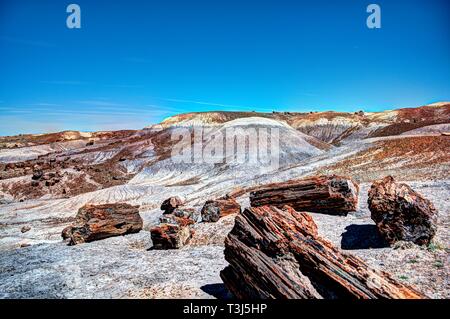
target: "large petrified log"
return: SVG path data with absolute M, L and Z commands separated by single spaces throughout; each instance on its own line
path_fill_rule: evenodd
M 281 183 L 270 184 L 250 193 L 250 200 L 252 208 L 267 205 L 272 205 L 280 208 L 287 204 L 297 210 L 337 215 L 345 215 L 349 212 L 357 210 L 359 186 L 349 178 L 334 175 L 332 176 L 317 176 L 305 179 L 297 180 Z
M 404 183 L 397 183 L 392 176 L 388 176 L 380 180 L 374 182 L 371 187 L 368 194 L 368 205 L 371 212 L 371 217 L 376 224 L 381 235 L 391 244 L 397 241 L 410 241 L 420 245 L 428 245 L 436 233 L 437 215 L 437 211 L 431 202 L 420 195 Z
M 202 221 L 207 222 L 217 222 L 221 218 L 231 214 L 238 213 L 242 210 L 239 204 L 235 199 L 230 197 L 225 199 L 225 198 L 213 200 L 208 200 L 204 205 L 201 211 Z
M 62 235 L 63 239 L 68 241 L 68 245 L 73 245 L 102 239 L 110 237 L 123 235 L 138 232 L 142 229 L 143 221 L 139 214 L 139 206 L 134 206 L 123 203 L 110 204 L 96 205 L 88 204 L 79 209 L 74 223 L 63 230 Z
M 343 253 L 329 242 L 320 238 L 317 233 L 317 228 L 311 217 L 305 213 L 300 213 L 287 206 L 282 209 L 271 206 L 264 206 L 256 208 L 249 208 L 236 217 L 235 225 L 225 241 L 225 258 L 231 264 L 221 271 L 221 276 L 226 286 L 237 298 L 248 299 L 286 298 L 291 299 L 302 298 L 358 298 L 362 299 L 379 298 L 421 298 L 425 297 L 412 288 L 398 282 L 384 272 L 371 268 L 359 258 Z

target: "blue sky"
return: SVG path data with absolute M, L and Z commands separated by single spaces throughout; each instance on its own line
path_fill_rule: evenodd
M 450 99 L 450 2 L 446 0 L 391 0 L 387 1 L 331 0 L 302 1 L 226 0 L 205 1 L 191 0 L 125 0 L 80 0 L 66 1 L 44 0 L 0 0 L 0 135 L 68 130 L 89 131 L 134 128 L 141 128 L 171 115 L 183 112 L 215 110 L 298 111 L 324 110 L 353 111 L 361 109 L 372 111 L 420 105 Z M 371 3 L 380 4 L 382 12 L 382 29 L 371 30 L 366 27 L 366 6 Z M 66 28 L 66 8 L 72 2 L 81 6 L 82 28 L 77 30 Z

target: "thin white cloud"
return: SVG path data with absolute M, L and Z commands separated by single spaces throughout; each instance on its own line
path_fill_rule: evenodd
M 147 104 L 143 106 L 146 107 L 148 107 L 158 109 L 167 111 L 171 111 L 175 112 L 179 111 L 179 108 L 166 106 L 153 104 Z
M 318 95 L 313 93 L 307 92 L 301 92 L 300 95 L 308 97 L 317 97 Z
M 28 110 L 11 109 L 10 109 L 2 109 L 0 110 L 4 113 L 15 114 L 30 114 L 34 112 L 30 110 Z
M 97 99 L 76 101 L 76 103 L 94 106 L 98 109 L 102 109 L 103 111 L 112 110 L 116 110 L 120 111 L 125 109 L 128 110 L 133 110 L 141 112 L 153 111 L 168 112 L 176 112 L 180 110 L 177 108 L 161 105 L 154 104 L 136 105 L 132 105 L 121 103 L 111 102 L 106 97 L 102 99 Z
M 113 116 L 140 116 L 155 115 L 159 115 L 159 112 L 154 112 L 150 111 L 144 112 L 112 112 L 92 111 L 54 111 L 52 112 L 48 112 L 44 114 L 47 115 L 51 115 L 56 116 L 65 114 L 69 115 L 80 116 L 101 115 L 106 115 L 110 117 Z
M 110 117 L 111 116 L 143 116 L 160 115 L 165 113 L 160 110 L 139 110 L 135 111 L 131 110 L 129 111 L 125 110 L 121 111 L 101 110 L 59 110 L 43 108 L 36 108 L 28 110 L 24 110 L 15 108 L 10 108 L 8 109 L 1 109 L 3 114 L 36 114 L 37 111 L 42 115 L 48 116 L 71 115 L 75 117 L 79 116 L 102 115 Z
M 254 107 L 252 106 L 248 107 L 250 106 L 234 105 L 226 104 L 216 103 L 201 101 L 193 100 L 177 99 L 165 98 L 161 98 L 161 100 L 169 101 L 170 102 L 185 103 L 189 103 L 203 105 L 215 106 L 226 107 L 248 108 Z
M 60 85 L 95 85 L 95 83 L 83 81 L 73 80 L 46 80 L 45 81 L 41 81 L 39 82 L 43 84 Z M 136 88 L 143 88 L 146 86 L 139 84 L 99 84 L 103 87 L 110 88 L 131 88 L 129 89 Z
M 0 40 L 3 41 L 15 44 L 25 45 L 39 47 L 49 47 L 47 48 L 55 47 L 56 45 L 52 43 L 37 40 L 33 40 L 4 36 L 0 36 Z
M 228 108 L 240 109 L 255 110 L 257 109 L 261 111 L 263 110 L 266 111 L 270 111 L 276 108 L 264 107 L 265 108 L 254 106 L 250 106 L 226 104 L 210 102 L 205 101 L 193 100 L 180 99 L 166 98 L 159 98 L 162 100 L 170 102 L 183 103 L 196 104 L 200 105 L 213 106 Z
M 43 106 L 56 107 L 60 107 L 63 105 L 59 104 L 49 103 L 41 102 L 43 103 L 36 103 L 31 105 L 34 106 Z
M 120 84 L 114 84 L 110 85 L 104 85 L 105 87 L 116 88 L 144 88 L 144 85 L 136 85 Z
M 148 63 L 151 61 L 145 58 L 137 57 L 127 57 L 122 60 L 126 62 L 139 63 Z
M 54 81 L 40 81 L 40 83 L 47 84 L 64 85 L 86 85 L 91 84 L 90 82 L 78 81 L 57 80 L 56 80 L 52 80 Z
M 126 107 L 129 105 L 119 103 L 111 102 L 109 102 L 105 100 L 81 100 L 83 101 L 78 101 L 78 103 L 83 104 L 96 106 L 107 107 Z

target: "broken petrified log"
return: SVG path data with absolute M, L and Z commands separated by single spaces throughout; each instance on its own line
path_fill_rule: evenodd
M 81 208 L 79 210 L 74 223 L 63 230 L 62 235 L 63 239 L 68 241 L 68 245 L 73 245 L 103 239 L 105 238 L 139 232 L 142 229 L 143 221 L 139 214 L 138 206 L 134 206 L 122 203 L 109 204 L 97 205 L 88 204 Z
M 352 181 L 349 177 L 334 176 L 317 176 L 304 179 L 266 185 L 257 190 L 250 193 L 250 200 L 252 208 L 267 205 L 275 206 L 280 208 L 287 204 L 297 210 L 337 215 L 347 215 L 348 212 L 355 211 L 357 208 L 359 187 L 356 182 Z
M 238 202 L 233 198 L 229 198 L 227 199 L 208 200 L 204 205 L 201 211 L 202 221 L 207 222 L 217 222 L 221 218 L 231 214 L 238 213 L 242 210 Z
M 180 197 L 176 196 L 175 197 L 171 197 L 163 201 L 163 202 L 161 205 L 160 209 L 164 211 L 164 214 L 170 214 L 178 207 L 183 205 L 183 201 Z
M 236 217 L 235 225 L 225 241 L 225 258 L 230 264 L 220 274 L 226 286 L 238 299 L 267 299 L 278 298 L 283 299 L 324 298 L 328 299 L 347 298 L 363 299 L 378 298 L 421 298 L 425 297 L 412 288 L 396 281 L 387 273 L 370 268 L 365 262 L 358 258 L 342 252 L 329 242 L 320 238 L 317 233 L 317 228 L 310 215 L 298 212 L 287 206 L 282 209 L 271 206 L 264 206 L 256 208 L 248 208 Z
M 404 183 L 397 183 L 392 176 L 388 176 L 383 179 L 374 182 L 372 185 L 368 195 L 368 205 L 371 212 L 371 217 L 376 224 L 379 231 L 386 241 L 392 244 L 398 241 L 408 241 L 413 242 L 419 245 L 428 245 L 436 233 L 437 223 L 437 211 L 431 202 L 420 195 Z
M 171 223 L 164 223 L 152 228 L 150 231 L 154 249 L 178 249 L 182 247 L 188 243 L 193 234 L 193 230 L 191 230 L 189 226 L 193 223 L 192 220 L 186 218 L 173 216 L 175 222 Z

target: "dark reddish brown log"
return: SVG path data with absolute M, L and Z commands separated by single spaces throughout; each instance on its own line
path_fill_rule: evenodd
M 322 298 L 333 299 L 340 298 L 353 299 L 392 298 L 423 298 L 424 296 L 412 288 L 394 280 L 389 274 L 372 268 L 359 258 L 343 253 L 329 242 L 320 238 L 317 233 L 317 228 L 310 215 L 297 212 L 288 206 L 282 209 L 270 206 L 264 206 L 256 208 L 248 208 L 236 217 L 235 225 L 225 241 L 225 259 L 231 264 L 220 273 L 226 287 L 239 299 L 267 299 L 276 298 L 285 299 Z
M 94 205 L 88 204 L 79 209 L 74 224 L 65 228 L 62 233 L 63 239 L 68 241 L 68 245 L 73 245 L 103 239 L 105 238 L 139 232 L 142 229 L 143 221 L 139 214 L 139 206 L 134 206 L 122 203 L 117 203 L 113 204 Z
M 272 205 L 280 208 L 287 204 L 297 210 L 337 215 L 345 215 L 349 212 L 357 210 L 359 186 L 349 178 L 334 175 L 332 176 L 316 176 L 310 178 L 266 185 L 257 190 L 250 193 L 250 200 L 252 208 L 267 205 Z
M 383 179 L 374 182 L 372 185 L 368 195 L 368 205 L 371 212 L 371 217 L 376 224 L 379 231 L 386 241 L 392 244 L 398 241 L 410 241 L 420 245 L 429 245 L 436 232 L 437 224 L 437 211 L 431 202 L 420 195 L 404 183 L 397 183 L 392 176 L 388 176 Z
M 209 200 L 205 203 L 201 211 L 202 221 L 207 222 L 217 222 L 221 218 L 231 214 L 239 213 L 241 210 L 239 203 L 233 198 L 228 198 L 226 199 Z
M 179 217 L 175 217 L 175 223 L 165 224 L 161 224 L 155 227 L 150 230 L 154 249 L 178 249 L 182 247 L 188 243 L 194 232 L 190 229 L 189 225 L 193 223 L 190 219 Z
M 163 202 L 161 205 L 160 209 L 164 211 L 165 214 L 170 214 L 178 207 L 182 205 L 183 205 L 183 201 L 180 197 L 176 196 L 175 197 L 171 197 L 163 201 Z

